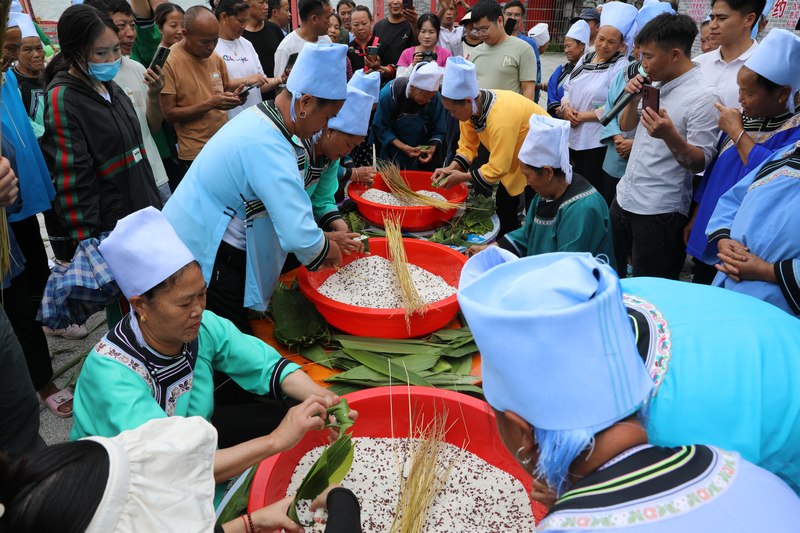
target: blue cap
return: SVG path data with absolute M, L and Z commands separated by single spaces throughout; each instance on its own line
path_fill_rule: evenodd
M 475 99 L 479 93 L 476 71 L 474 64 L 459 56 L 447 58 L 445 66 L 441 92 L 444 97 L 454 100 Z
M 302 95 L 306 94 L 316 97 L 331 100 L 345 100 L 347 95 L 346 62 L 347 46 L 339 44 L 319 43 L 306 43 L 299 53 L 286 84 L 286 88 L 292 93 L 291 117 L 294 122 L 294 102 Z
M 352 135 L 365 136 L 368 130 L 370 122 L 372 106 L 374 102 L 373 97 L 366 93 L 352 86 L 348 86 L 347 91 L 347 97 L 344 104 L 336 116 L 329 120 L 328 124 L 328 128 Z
M 487 400 L 495 409 L 515 412 L 537 429 L 552 431 L 582 430 L 594 434 L 637 411 L 650 396 L 653 382 L 640 358 L 622 297 L 621 285 L 614 269 L 586 253 L 561 253 L 543 254 L 520 259 L 497 247 L 490 247 L 469 260 L 463 268 L 458 293 L 459 302 L 482 356 L 483 389 Z
M 618 1 L 613 1 L 603 5 L 600 21 L 600 27 L 607 26 L 611 26 L 617 29 L 621 32 L 623 39 L 627 46 L 629 54 L 633 46 L 633 41 L 636 34 L 636 20 L 639 12 L 633 5 Z
M 354 87 L 373 97 L 375 102 L 378 101 L 380 93 L 380 76 L 379 72 L 375 71 L 366 74 L 363 70 L 359 69 L 353 75 L 348 83 L 349 86 Z
M 675 11 L 668 2 L 654 2 L 645 5 L 640 9 L 636 19 L 636 32 L 640 31 L 649 22 L 656 17 L 665 13 L 675 14 Z

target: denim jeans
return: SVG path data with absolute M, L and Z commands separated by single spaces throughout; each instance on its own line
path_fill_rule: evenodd
M 683 229 L 688 221 L 688 217 L 680 213 L 666 213 L 651 215 L 640 215 L 623 210 L 614 199 L 610 212 L 613 239 L 618 273 L 621 278 L 626 277 L 627 258 L 631 257 L 634 277 L 645 276 L 658 277 L 678 280 L 686 255 L 683 239 Z

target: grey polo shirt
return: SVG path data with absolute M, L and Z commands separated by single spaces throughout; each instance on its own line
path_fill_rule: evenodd
M 678 212 L 688 216 L 692 192 L 692 172 L 679 164 L 663 140 L 651 137 L 644 126 L 639 122 L 625 174 L 617 185 L 617 202 L 622 209 L 636 214 L 651 215 Z M 722 101 L 717 93 L 704 79 L 699 68 L 696 67 L 666 84 L 660 84 L 660 107 L 666 110 L 675 127 L 688 144 L 698 147 L 704 152 L 706 168 L 716 153 L 716 143 L 719 133 L 718 124 L 719 114 L 713 104 Z

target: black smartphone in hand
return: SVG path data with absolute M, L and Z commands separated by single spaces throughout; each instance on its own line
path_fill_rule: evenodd
M 170 53 L 170 49 L 165 47 L 159 46 L 156 51 L 152 60 L 149 66 L 149 69 L 153 69 L 156 65 L 163 69 L 163 67 Z
M 367 55 L 375 56 L 378 55 L 379 50 L 379 46 L 368 46 L 367 49 Z
M 517 23 L 517 19 L 510 18 L 504 22 L 504 30 L 507 35 L 512 35 Z

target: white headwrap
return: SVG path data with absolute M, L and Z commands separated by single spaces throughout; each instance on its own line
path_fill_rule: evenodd
M 764 38 L 751 56 L 743 65 L 780 86 L 788 86 L 792 88 L 787 104 L 789 111 L 794 111 L 795 94 L 800 88 L 800 37 L 786 29 L 773 29 Z
M 548 27 L 547 23 L 538 23 L 528 31 L 528 37 L 533 38 L 537 45 L 537 46 L 541 47 L 549 42 L 550 38 Z
M 547 166 L 561 169 L 564 173 L 568 184 L 572 183 L 572 168 L 569 162 L 569 149 L 568 145 L 570 133 L 570 122 L 553 118 L 546 116 L 533 114 L 529 119 L 529 131 L 519 152 L 518 156 L 521 162 L 533 167 L 540 168 Z
M 216 520 L 213 502 L 215 489 L 214 472 L 214 458 L 217 442 L 217 431 L 201 417 L 167 417 L 148 421 L 138 428 L 123 432 L 114 438 L 90 437 L 83 439 L 98 442 L 106 449 L 109 459 L 109 474 L 104 493 L 86 533 L 157 531 L 161 532 L 212 531 Z
M 406 97 L 408 97 L 411 86 L 415 87 L 422 90 L 435 92 L 438 91 L 443 77 L 443 71 L 434 61 L 417 64 L 412 72 L 406 87 Z
M 571 26 L 565 36 L 573 39 L 588 46 L 590 40 L 590 28 L 587 22 L 583 19 L 579 19 Z

